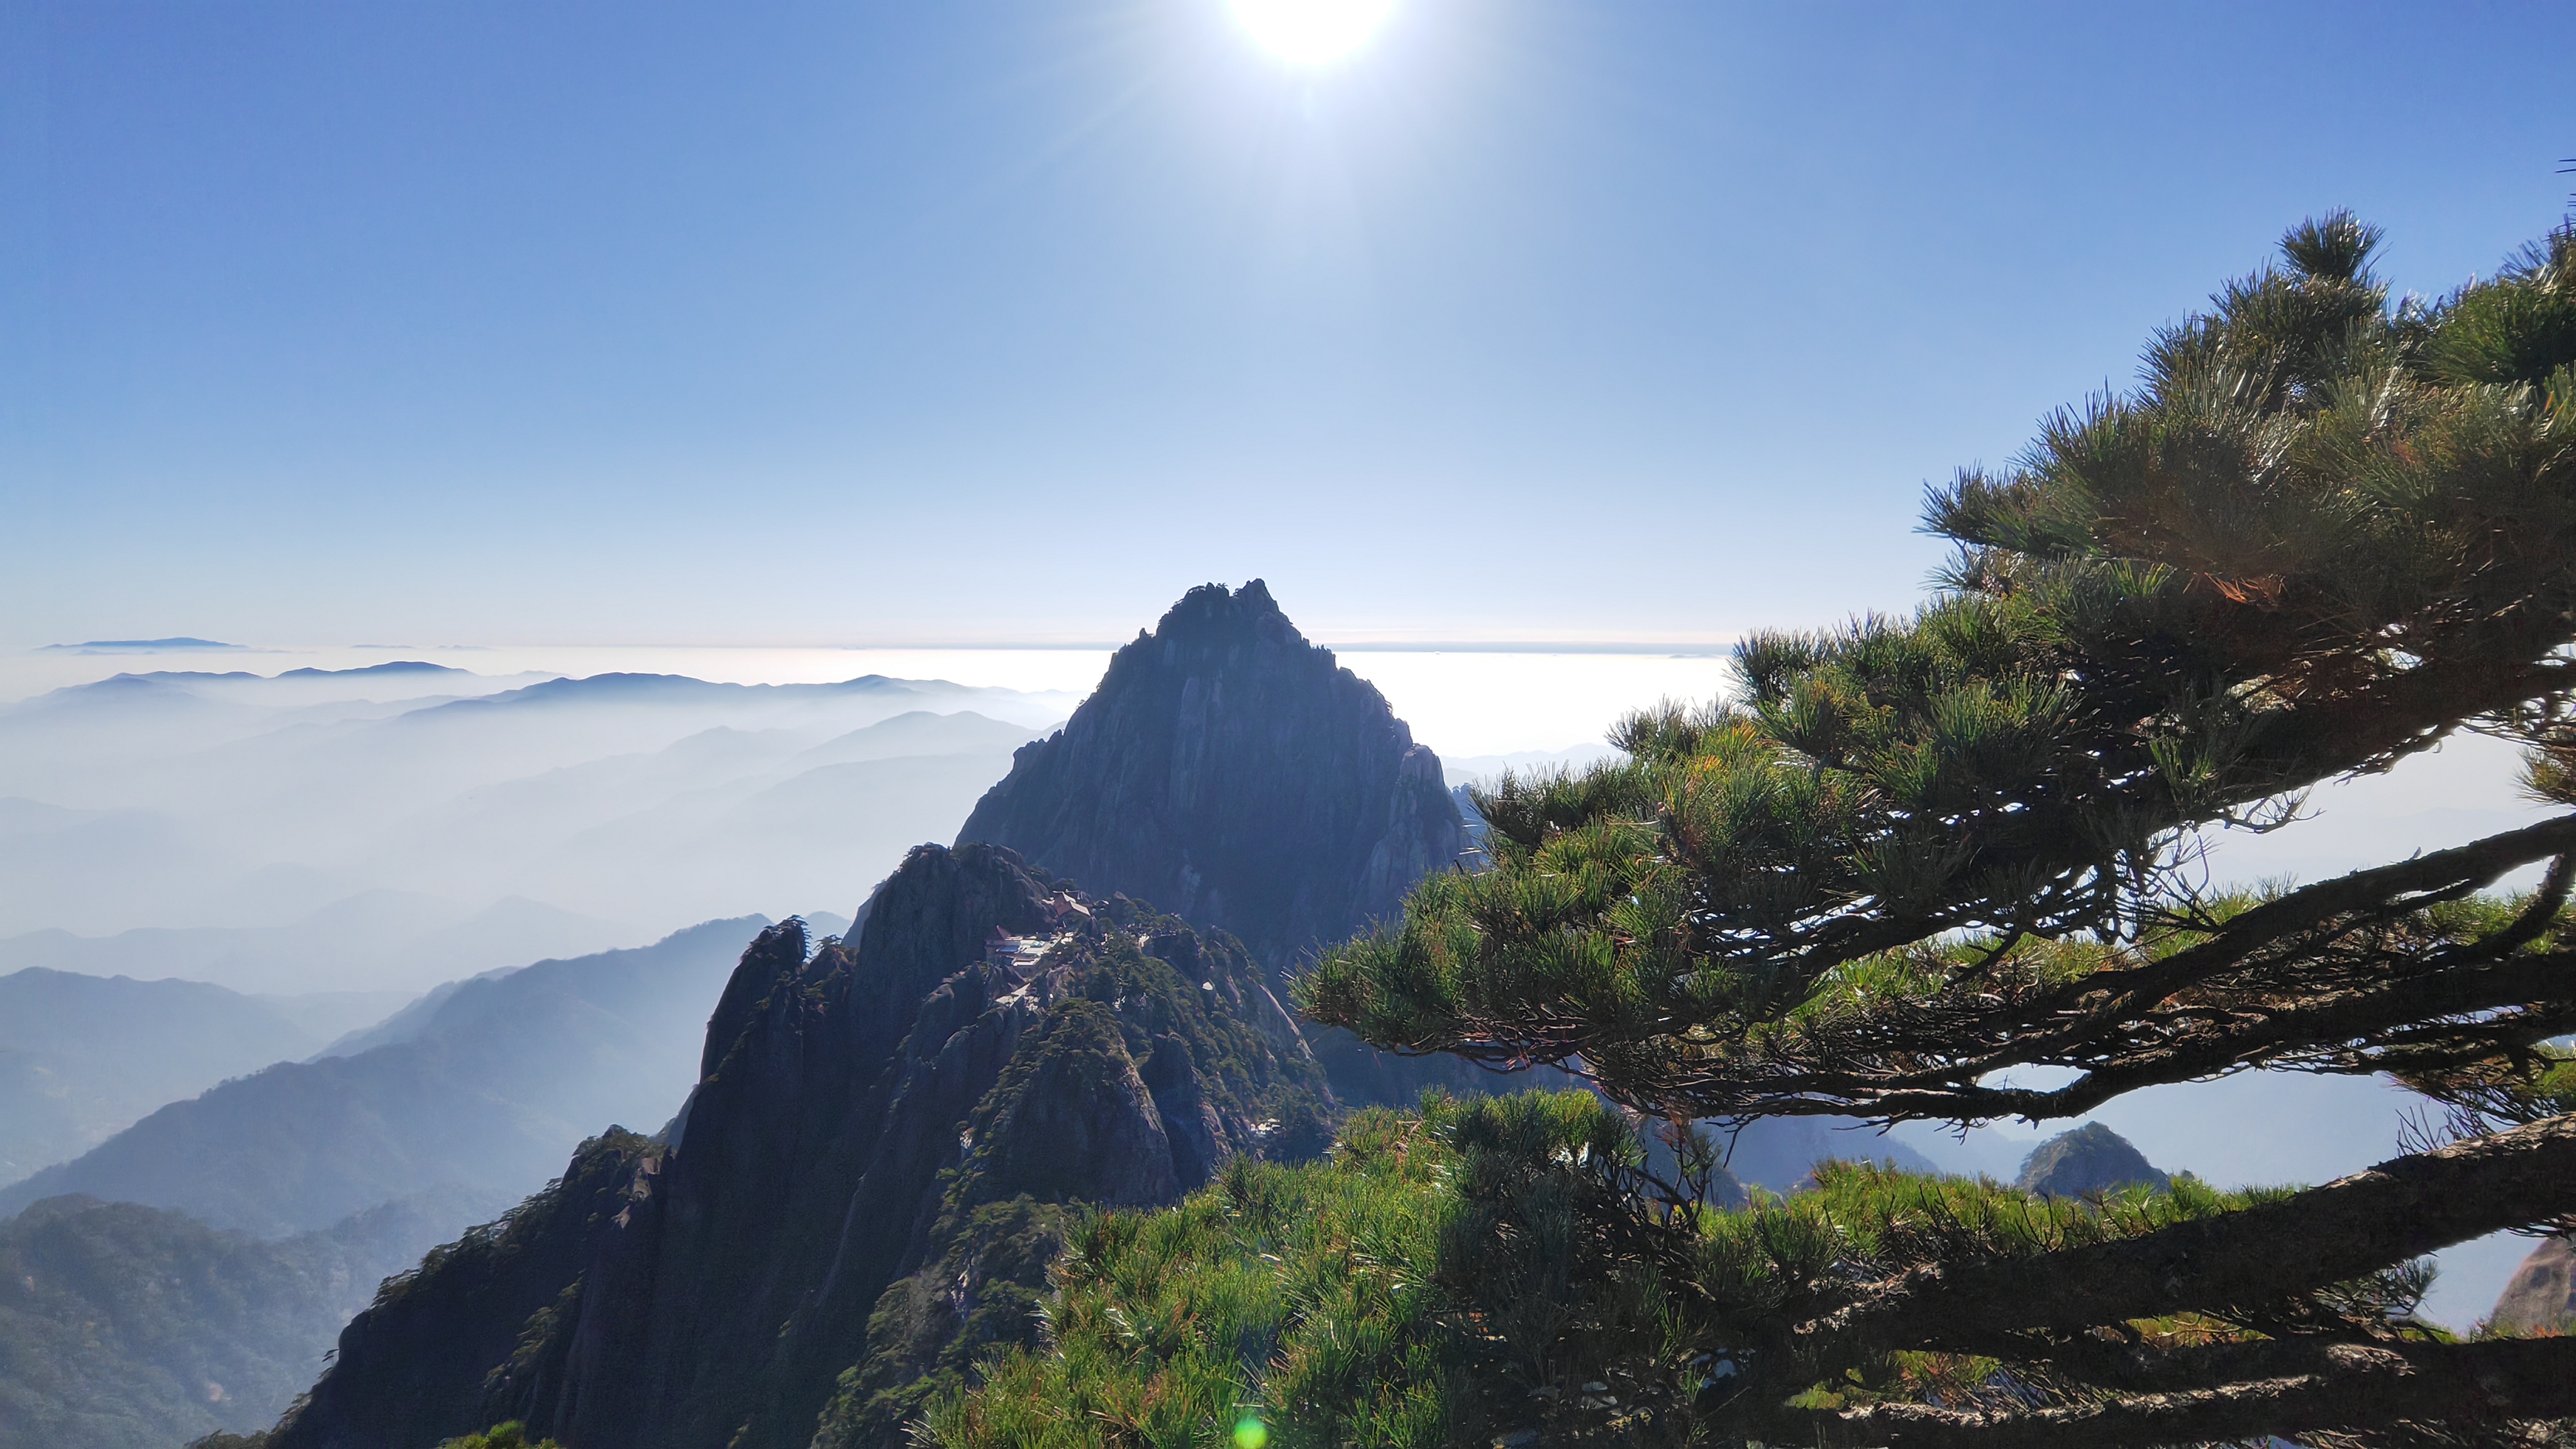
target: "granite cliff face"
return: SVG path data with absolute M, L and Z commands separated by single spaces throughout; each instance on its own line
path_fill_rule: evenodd
M 1450 866 L 1470 844 L 1435 753 L 1415 742 L 1377 690 L 1300 635 L 1258 579 L 1233 592 L 1215 583 L 1191 590 L 1160 622 L 1115 655 L 1098 687 L 1056 735 L 1018 750 L 1011 772 L 979 801 L 957 839 L 1009 846 L 1034 864 L 1096 891 L 1147 899 L 1204 929 L 1231 933 L 1282 983 L 1303 956 L 1399 914 L 1405 891 L 1429 872 Z M 1400 1062 L 1365 1051 L 1347 1037 L 1315 1035 L 1336 1089 L 1350 1098 L 1410 1102 L 1425 1082 L 1457 1078 L 1457 1065 Z
M 2576 1251 L 2565 1238 L 2544 1240 L 2525 1260 L 2503 1291 L 2490 1317 L 2490 1325 L 2496 1332 L 2521 1335 L 2576 1332 Z
M 765 931 L 744 955 L 710 1017 L 696 1089 L 659 1139 L 614 1129 L 584 1145 L 559 1183 L 395 1281 L 343 1334 L 338 1360 L 272 1437 L 272 1449 L 420 1449 L 510 1418 L 576 1449 L 893 1449 L 920 1408 L 997 1344 L 1034 1341 L 1046 1271 L 1079 1204 L 1167 1204 L 1247 1156 L 1294 1160 L 1326 1149 L 1342 1096 L 1407 1101 L 1460 1066 L 1383 1059 L 1348 1040 L 1311 1044 L 1276 991 L 1299 955 L 1395 913 L 1411 883 L 1453 861 L 1467 842 L 1438 765 L 1373 689 L 1299 636 L 1259 583 L 1196 589 L 1114 662 L 1060 735 L 1022 750 L 952 847 L 920 846 L 862 907 L 849 939 L 813 944 L 796 921 Z
M 1273 971 L 1287 970 L 1299 952 L 1397 913 L 1406 890 L 1425 874 L 1452 863 L 1468 842 L 1433 752 L 1417 744 L 1377 690 L 1301 636 L 1257 579 L 1233 593 L 1214 583 L 1191 590 L 1156 626 L 1116 654 L 1100 684 L 1057 735 L 1018 750 L 1011 773 L 980 800 L 957 839 L 1008 845 L 1033 863 L 1102 893 L 1120 892 L 1153 902 L 1205 929 L 1228 930 Z
M 405 1449 L 515 1418 L 575 1449 L 710 1449 L 823 1444 L 893 1444 L 918 1398 L 972 1368 L 965 1346 L 1026 1338 L 1066 1202 L 1162 1204 L 1205 1181 L 1234 1155 L 1309 1156 L 1330 1141 L 1318 1069 L 1252 1024 L 1276 1009 L 1240 948 L 1124 898 L 1092 899 L 1065 890 L 1003 848 L 920 846 L 869 901 L 855 941 L 811 945 L 798 921 L 764 931 L 745 954 L 710 1020 L 699 1084 L 661 1142 L 617 1129 L 584 1145 L 560 1183 L 399 1279 L 343 1333 L 338 1360 L 274 1436 L 276 1449 Z

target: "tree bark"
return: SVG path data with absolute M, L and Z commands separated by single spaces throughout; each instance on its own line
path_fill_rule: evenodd
M 2040 1409 L 1988 1411 L 1895 1404 L 1816 1414 L 1814 1440 L 1828 1449 L 2065 1449 L 2137 1449 L 2337 1430 L 2367 1433 L 2410 1423 L 2437 1423 L 2447 1429 L 2576 1416 L 2576 1339 L 2546 1338 L 2447 1344 L 2280 1346 L 2283 1368 L 2305 1358 L 2301 1372 L 2184 1391 L 2121 1396 L 2100 1403 Z
M 1813 1345 L 1814 1357 L 1845 1366 L 1879 1350 L 1949 1347 L 1962 1339 L 2018 1330 L 2073 1330 L 2193 1310 L 2224 1316 L 2346 1280 L 2485 1233 L 2546 1221 L 2576 1204 L 2576 1113 L 2391 1161 L 2286 1199 L 2117 1241 L 2039 1255 L 1920 1267 L 1867 1291 L 1848 1306 L 1798 1326 L 1793 1341 Z

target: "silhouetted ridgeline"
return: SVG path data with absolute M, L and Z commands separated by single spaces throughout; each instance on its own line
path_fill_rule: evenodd
M 1269 1007 L 1259 968 L 1235 945 L 1133 901 L 1071 895 L 1006 849 L 919 847 L 870 900 L 855 941 L 812 950 L 799 921 L 767 930 L 743 956 L 708 1026 L 700 1083 L 663 1143 L 618 1130 L 585 1144 L 560 1184 L 431 1258 L 348 1327 L 336 1362 L 275 1437 L 277 1449 L 403 1449 L 514 1418 L 582 1449 L 810 1445 L 894 1445 L 912 1404 L 959 1374 L 980 1344 L 1028 1340 L 1064 1202 L 1168 1203 L 1237 1155 L 1311 1156 L 1330 1140 L 1318 1069 L 1253 1024 Z
M 1431 871 L 1450 867 L 1469 842 L 1434 752 L 1417 744 L 1377 690 L 1302 637 L 1258 579 L 1233 592 L 1216 583 L 1192 589 L 1155 627 L 1116 653 L 1099 686 L 1056 735 L 1018 750 L 1010 773 L 978 802 L 957 840 L 998 843 L 1094 892 L 1147 899 L 1203 928 L 1231 932 L 1280 984 L 1302 956 L 1399 914 L 1406 890 Z M 1429 1080 L 1477 1084 L 1453 1059 L 1411 1063 L 1376 1055 L 1338 1033 L 1313 1037 L 1336 1089 L 1348 1098 L 1410 1103 Z

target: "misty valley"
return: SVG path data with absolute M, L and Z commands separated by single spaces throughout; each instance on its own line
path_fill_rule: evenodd
M 2249 270 L 2147 332 L 2134 379 L 2049 411 L 2019 450 L 1921 487 L 1910 555 L 1850 524 L 1854 442 L 1967 410 L 1960 380 L 2062 397 L 2063 357 L 2005 387 L 2008 313 L 2068 326 L 2168 231 L 2095 219 L 2074 284 L 2006 305 L 1906 271 L 1956 226 L 1876 227 L 1869 266 L 1811 244 L 1850 301 L 1789 320 L 1764 285 L 1669 287 L 1574 311 L 1768 327 L 1725 349 L 1740 411 L 1688 466 L 1627 453 L 1631 394 L 1700 427 L 1620 345 L 1517 347 L 1484 251 L 1564 205 L 1436 254 L 1437 324 L 1392 325 L 1409 246 L 1370 211 L 1361 154 L 1319 159 L 1339 106 L 1388 107 L 1365 68 L 1442 26 L 1679 23 L 1673 7 L 1409 7 L 1386 0 L 1230 0 L 1222 42 L 1267 80 L 1263 150 L 1335 200 L 1330 241 L 1264 200 L 1257 327 L 1205 294 L 1185 307 L 1190 378 L 1131 376 L 1158 290 L 1200 286 L 1167 244 L 1027 226 L 1044 300 L 926 301 L 880 279 L 779 304 L 806 343 L 710 348 L 706 376 L 649 382 L 661 334 L 743 309 L 652 285 L 576 324 L 579 286 L 449 299 L 441 323 L 484 328 L 471 387 L 430 398 L 412 503 L 361 545 L 301 550 L 309 516 L 378 509 L 364 466 L 199 457 L 154 396 L 87 413 L 116 365 L 69 365 L 44 505 L 6 509 L 20 600 L 138 632 L 1 649 L 0 878 L 0 1449 L 2572 1449 L 2576 1401 L 2576 211 L 2438 294 L 2395 289 L 2381 228 L 2344 209 L 2306 214 Z M 836 230 L 774 224 L 728 285 L 943 236 L 1014 188 L 1054 188 L 1158 103 L 1130 86 L 951 197 Z M 872 87 L 976 110 L 885 150 L 959 145 L 1039 92 L 908 43 L 864 85 L 782 41 L 733 110 L 790 112 Z M 393 398 L 417 379 L 365 307 L 324 304 L 261 419 L 329 415 L 381 459 L 410 458 L 375 414 L 333 411 L 342 372 Z M 656 118 L 591 111 L 571 84 L 544 128 L 493 114 L 352 150 L 365 177 L 294 212 L 367 231 L 361 191 L 413 196 L 422 147 L 530 151 Z M 1358 420 L 1377 406 L 1422 419 L 1587 418 L 1537 509 L 1430 480 L 1524 465 L 1516 446 L 1398 448 Z M 721 152 L 690 122 L 639 171 L 656 205 L 591 233 L 566 275 L 602 278 L 731 214 L 665 185 Z M 614 445 L 491 444 L 491 408 L 590 418 L 509 360 L 577 335 L 629 421 Z M 66 57 L 92 16 L 0 7 L 0 130 L 98 81 Z M 592 644 L 236 644 L 243 617 L 389 640 L 440 616 L 589 633 Z M 102 243 L 0 297 L 9 322 L 145 287 L 156 269 Z M 309 67 L 350 90 L 444 74 L 461 95 L 527 88 L 513 47 L 340 68 L 318 40 Z M 631 85 L 630 45 L 734 61 L 696 11 L 657 9 L 583 37 L 583 66 Z M 1378 329 L 1392 350 L 1295 357 L 1293 389 L 1199 335 Z M 1149 7 L 1053 32 L 1045 86 L 1163 31 L 1188 7 Z M 186 85 L 288 95 L 211 63 L 266 7 L 187 6 Z M 40 156 L 54 210 L 90 225 L 89 133 L 0 152 L 0 188 Z M 1028 39 L 991 7 L 823 7 L 799 20 Z M 1464 362 L 1528 350 L 1611 380 L 1525 409 Z M 1264 581 L 1184 582 L 1270 552 L 1332 563 L 1302 628 Z M 563 7 L 348 7 L 334 25 L 558 24 Z M 2289 147 L 2244 144 L 2279 75 L 2223 106 L 2227 155 L 2324 165 L 2310 104 Z M 230 465 L 299 500 L 246 524 L 117 450 L 201 484 Z M 1246 140 L 1213 127 L 1116 192 L 1120 226 L 1153 214 L 1171 177 Z M 0 478 L 58 401 L 0 368 Z M 197 139 L 146 87 L 94 114 L 143 109 L 153 175 Z M 843 167 L 767 152 L 732 183 L 828 191 Z M 236 549 L 233 612 L 195 598 L 196 528 Z M 693 463 L 644 429 L 733 408 L 737 430 Z M 1273 281 L 1346 263 L 1368 327 Z M 2125 167 L 2083 158 L 2131 206 L 2207 143 Z M 484 202 L 608 183 L 565 168 L 473 182 Z M 1455 167 L 1383 192 L 1432 209 L 1493 179 Z M 823 645 L 651 644 L 789 621 Z M 1817 387 L 1863 333 L 1891 388 Z M 1669 481 L 1722 459 L 1741 479 L 1722 511 Z M 312 258 L 286 245 L 241 274 L 276 295 Z M 1643 150 L 1583 167 L 1605 196 L 1650 171 Z M 614 653 L 706 668 L 519 668 Z M 80 574 L 132 531 L 163 555 Z M 1224 374 L 1251 413 L 1191 407 Z M 1903 331 L 1958 307 L 1937 350 Z M 131 227 L 178 258 L 195 230 Z M 112 325 L 61 342 L 120 356 Z M 1547 151 L 1600 144 L 1551 121 Z
M 440 1446 L 500 1426 L 575 1445 L 901 1446 L 929 1429 L 981 1443 L 995 1432 L 955 1418 L 1001 1353 L 1044 1351 L 1115 1220 L 1093 1215 L 1291 1191 L 1259 1175 L 1335 1162 L 1374 1183 L 1410 1109 L 1467 1140 L 1493 1090 L 1574 1113 L 1579 1079 L 1548 1065 L 1383 1052 L 1301 1010 L 1294 976 L 1442 873 L 1482 867 L 1494 776 L 1453 777 L 1364 679 L 1303 638 L 1259 583 L 1193 590 L 1056 725 L 1057 698 L 888 678 L 766 691 L 662 676 L 493 681 L 410 664 L 335 676 L 127 675 L 42 696 L 0 715 L 17 769 L 78 803 L 13 800 L 22 881 L 148 837 L 168 842 L 161 890 L 74 899 L 124 930 L 20 933 L 1 979 L 0 1440 L 63 1446 Z M 1646 1157 L 1728 1212 L 1822 1198 L 1855 1170 L 1954 1177 L 1906 1141 L 1803 1115 L 1752 1121 L 1693 1169 L 1688 1142 L 1645 1137 Z M 2047 1139 L 2002 1190 L 2068 1204 L 2192 1190 L 2099 1123 Z M 693 907 L 763 899 L 762 878 L 817 909 L 701 920 L 627 946 Z M 177 885 L 211 872 L 289 919 L 186 924 L 224 891 Z M 1584 751 L 1517 762 L 1525 780 L 1569 782 L 1624 757 Z M 2545 1249 L 2497 1310 L 2553 1321 Z M 501 876 L 539 882 L 580 911 L 514 894 L 475 908 Z M 1617 1395 L 1607 1386 L 1561 1405 L 1577 1438 Z M 258 858 L 307 829 L 338 848 L 303 861 Z M 336 980 L 423 981 L 420 992 L 320 990 Z M 62 905 L 23 887 L 10 900 L 23 922 Z

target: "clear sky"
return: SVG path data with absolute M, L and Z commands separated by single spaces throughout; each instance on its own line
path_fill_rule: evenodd
M 2563 216 L 2576 141 L 2576 5 L 1728 5 L 1699 0 L 1400 0 L 1374 40 L 1334 66 L 1292 67 L 1254 45 L 1223 0 L 753 4 L 0 1 L 0 648 L 103 636 L 795 644 L 1118 639 L 1197 581 L 1259 576 L 1319 638 L 1702 639 L 1910 602 L 1936 552 L 1910 529 L 1923 482 L 2015 451 L 2041 412 L 2131 376 L 2140 344 L 2307 213 L 2349 204 L 2390 229 L 2384 269 L 2402 288 L 2445 290 Z

